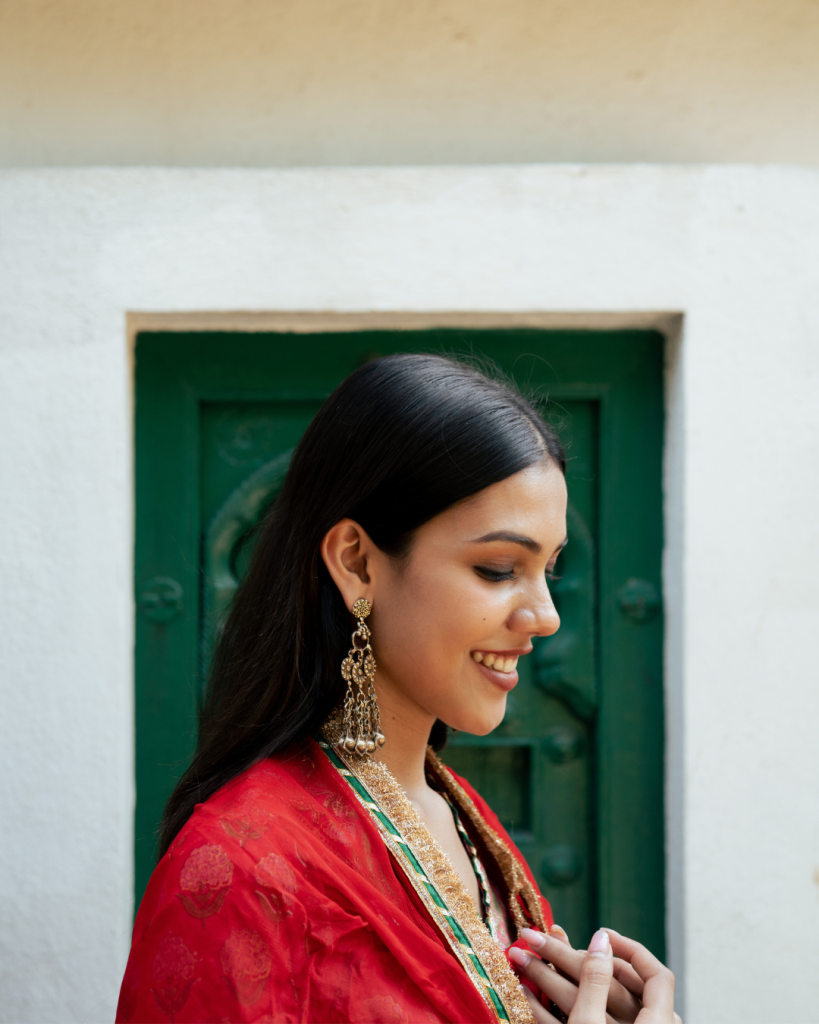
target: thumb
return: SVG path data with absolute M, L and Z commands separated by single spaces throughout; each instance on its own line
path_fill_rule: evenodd
M 613 957 L 608 934 L 601 928 L 593 936 L 581 968 L 578 993 L 569 1018 L 569 1024 L 606 1024 L 606 1007 L 613 970 Z

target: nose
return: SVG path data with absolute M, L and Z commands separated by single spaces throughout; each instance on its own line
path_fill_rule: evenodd
M 512 631 L 530 636 L 552 636 L 560 627 L 560 620 L 545 578 L 528 592 L 525 598 L 510 616 L 506 626 Z

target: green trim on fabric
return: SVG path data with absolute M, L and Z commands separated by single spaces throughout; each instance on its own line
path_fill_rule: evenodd
M 327 757 L 370 812 L 382 825 L 389 835 L 395 839 L 395 844 L 412 868 L 415 875 L 441 913 L 442 917 L 483 983 L 499 1020 L 508 1023 L 510 1018 L 481 961 L 474 951 L 466 934 L 435 886 L 430 880 L 399 830 L 381 808 L 361 781 L 349 769 L 334 750 L 321 737 L 314 737 Z

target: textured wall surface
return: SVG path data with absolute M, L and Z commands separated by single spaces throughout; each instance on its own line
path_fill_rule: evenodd
M 89 165 L 264 166 L 554 162 L 819 162 L 819 72 L 819 5 L 813 0 L 411 0 L 70 0 L 0 0 L 0 166 Z
M 109 1021 L 129 941 L 133 791 L 132 622 L 133 485 L 128 311 L 577 311 L 680 311 L 685 315 L 681 341 L 670 347 L 667 500 L 669 938 L 673 965 L 685 983 L 687 1024 L 819 1022 L 815 937 L 819 928 L 819 748 L 815 736 L 819 699 L 815 649 L 819 611 L 819 172 L 781 169 L 575 167 L 312 171 L 38 170 L 0 173 L 0 594 L 0 771 L 0 1019 L 7 1022 Z

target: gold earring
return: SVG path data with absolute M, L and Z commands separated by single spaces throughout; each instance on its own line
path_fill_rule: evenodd
M 364 621 L 372 609 L 370 602 L 362 598 L 355 602 L 352 612 L 359 622 L 352 636 L 352 646 L 341 667 L 341 676 L 348 684 L 343 706 L 343 723 L 342 734 L 337 743 L 338 749 L 343 752 L 365 756 L 371 754 L 385 743 L 385 737 L 381 731 L 380 718 L 374 687 L 376 664 L 370 641 L 371 631 Z

